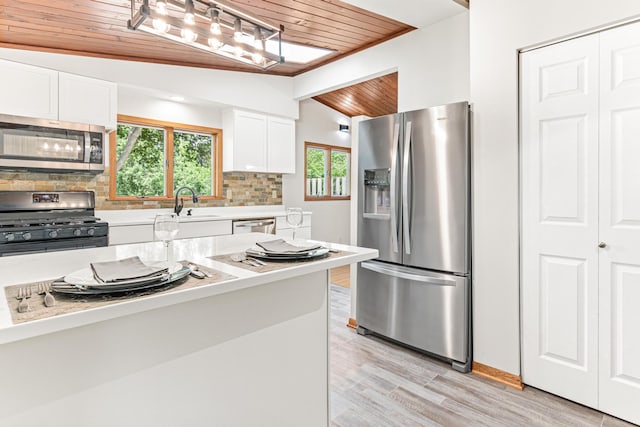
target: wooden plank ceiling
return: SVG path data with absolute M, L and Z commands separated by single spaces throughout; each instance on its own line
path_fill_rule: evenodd
M 397 104 L 398 73 L 396 72 L 370 80 L 313 97 L 313 99 L 347 116 L 352 117 L 362 115 L 374 117 L 395 113 L 398 111 Z
M 127 29 L 126 24 L 130 16 L 130 0 L 13 0 L 0 2 L 0 47 L 47 51 L 121 59 L 250 72 L 264 72 L 257 68 L 137 31 Z M 236 0 L 231 3 L 268 22 L 284 25 L 283 41 L 319 47 L 334 50 L 329 56 L 307 64 L 286 63 L 277 65 L 263 73 L 293 76 L 411 31 L 412 27 L 337 0 Z

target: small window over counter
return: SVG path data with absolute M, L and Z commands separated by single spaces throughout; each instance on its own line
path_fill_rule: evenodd
M 305 200 L 309 201 L 318 200 L 349 200 L 350 196 L 351 162 L 351 153 L 350 148 L 316 143 L 312 142 L 305 142 Z
M 221 166 L 222 150 L 221 131 L 217 129 L 119 115 L 117 129 L 110 135 L 110 200 L 129 200 L 142 198 L 157 199 L 172 198 L 176 189 L 186 185 L 193 188 L 198 195 L 207 198 L 222 198 L 222 170 Z

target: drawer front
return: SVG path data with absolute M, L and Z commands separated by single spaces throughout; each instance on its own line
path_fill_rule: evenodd
M 276 217 L 276 230 L 286 229 L 293 228 L 287 223 L 286 219 L 286 216 L 280 216 Z M 306 213 L 303 217 L 303 222 L 301 226 L 299 227 L 311 227 L 311 215 Z
M 224 221 L 193 221 L 180 223 L 180 228 L 176 238 L 180 239 L 189 238 L 193 238 L 222 235 L 227 235 L 232 234 L 232 224 L 230 220 L 226 220 Z
M 153 240 L 153 225 L 143 225 L 113 226 L 109 226 L 109 245 L 127 244 L 132 243 L 148 242 Z

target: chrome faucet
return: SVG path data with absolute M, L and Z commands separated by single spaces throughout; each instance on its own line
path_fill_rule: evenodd
M 181 211 L 183 210 L 184 204 L 184 199 L 180 197 L 180 202 L 178 205 L 178 197 L 180 192 L 185 189 L 190 191 L 192 195 L 192 199 L 193 203 L 198 203 L 198 197 L 195 192 L 192 188 L 187 186 L 183 186 L 176 190 L 175 196 L 174 213 L 179 216 Z

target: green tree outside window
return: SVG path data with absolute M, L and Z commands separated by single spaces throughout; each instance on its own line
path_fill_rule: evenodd
M 215 183 L 221 178 L 215 175 L 222 173 L 214 169 L 216 157 L 221 154 L 215 152 L 216 148 L 215 134 L 193 132 L 186 130 L 176 130 L 172 127 L 159 127 L 125 123 L 121 123 L 117 126 L 115 138 L 116 161 L 115 170 L 115 196 L 130 197 L 172 197 L 176 189 L 183 186 L 192 187 L 197 194 L 203 196 L 216 196 Z M 172 172 L 172 182 L 168 184 L 167 180 Z M 146 119 L 137 119 L 144 123 Z M 173 167 L 171 172 L 169 167 L 170 163 Z

